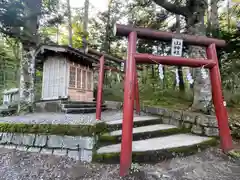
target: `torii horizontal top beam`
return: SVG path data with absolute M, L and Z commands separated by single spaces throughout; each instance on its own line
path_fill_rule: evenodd
M 184 34 L 180 34 L 168 32 L 158 31 L 151 29 L 138 27 L 134 27 L 127 25 L 116 24 L 114 28 L 114 34 L 119 36 L 123 36 L 127 37 L 128 36 L 130 32 L 137 32 L 138 39 L 139 38 L 153 40 L 157 40 L 166 41 L 166 42 L 170 41 L 174 38 L 184 39 L 183 40 L 183 41 L 185 44 L 202 46 L 209 46 L 210 44 L 214 44 L 218 47 L 222 47 L 226 46 L 226 42 L 223 40 L 211 38 L 209 38 L 205 36 L 197 36 Z

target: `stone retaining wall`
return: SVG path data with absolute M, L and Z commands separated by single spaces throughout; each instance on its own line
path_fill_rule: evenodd
M 105 102 L 107 109 L 110 109 L 117 110 L 121 109 L 123 103 L 122 102 L 112 101 L 105 101 Z
M 78 160 L 90 162 L 92 161 L 93 148 L 94 148 L 95 141 L 93 137 L 70 136 L 48 135 L 29 134 L 11 133 L 0 133 L 0 146 L 3 147 L 11 149 L 16 149 L 24 151 L 35 152 L 46 154 L 51 154 L 64 156 L 65 155 L 75 159 Z
M 158 107 L 141 106 L 142 111 L 153 114 L 158 115 L 160 115 L 164 124 L 168 124 L 175 125 L 179 127 L 181 127 L 190 128 L 192 133 L 200 135 L 211 136 L 218 136 L 219 134 L 217 121 L 215 116 L 206 115 L 195 113 L 177 110 L 172 110 L 164 108 Z
M 195 134 L 209 136 L 219 136 L 219 133 L 217 121 L 216 117 L 211 115 L 205 115 L 203 114 L 184 111 L 167 109 L 167 108 L 156 107 L 152 107 L 141 105 L 141 110 L 147 113 L 159 115 L 163 118 L 162 119 L 163 123 L 168 124 L 189 128 L 191 128 L 191 132 Z M 229 123 L 229 124 L 232 134 L 235 138 L 240 138 L 240 124 L 238 123 Z

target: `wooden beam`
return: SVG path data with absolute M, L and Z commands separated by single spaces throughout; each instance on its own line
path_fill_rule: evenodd
M 153 40 L 157 40 L 166 41 L 166 42 L 170 41 L 174 38 L 184 39 L 183 40 L 183 41 L 185 44 L 202 46 L 209 46 L 210 44 L 214 44 L 218 47 L 222 47 L 226 46 L 226 42 L 223 40 L 211 38 L 209 38 L 205 36 L 198 36 L 183 34 L 172 33 L 170 32 L 158 31 L 151 29 L 138 27 L 134 27 L 126 25 L 116 24 L 114 28 L 114 31 L 115 35 L 128 37 L 129 33 L 132 32 L 137 32 L 137 37 L 139 38 Z

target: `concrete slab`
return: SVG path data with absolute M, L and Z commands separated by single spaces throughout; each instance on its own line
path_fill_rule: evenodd
M 177 126 L 164 124 L 157 124 L 155 125 L 151 125 L 145 126 L 134 128 L 133 129 L 133 134 L 135 134 L 147 132 L 159 131 L 164 130 L 174 129 L 178 127 Z M 111 136 L 118 136 L 122 134 L 122 130 L 115 130 L 117 131 L 113 131 L 108 134 Z
M 188 134 L 176 134 L 178 135 L 174 135 L 163 137 L 153 138 L 144 140 L 134 141 L 133 140 L 132 147 L 132 151 L 135 152 L 143 152 L 148 151 L 163 150 L 173 148 L 183 147 L 188 146 L 195 145 L 206 141 L 211 140 L 211 138 Z M 116 145 L 111 145 L 102 147 L 96 151 L 98 154 L 111 153 L 117 153 L 121 151 L 121 144 L 114 144 Z
M 140 116 L 138 117 L 134 117 L 134 122 L 146 121 L 151 120 L 149 121 L 153 120 L 157 120 L 161 118 L 160 117 L 152 116 Z M 106 122 L 107 124 L 112 125 L 122 124 L 122 119 L 118 119 L 120 120 L 115 120 Z

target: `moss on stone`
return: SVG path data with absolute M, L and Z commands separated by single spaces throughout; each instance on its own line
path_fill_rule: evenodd
M 134 128 L 137 127 L 151 125 L 157 124 L 161 124 L 162 122 L 161 116 L 159 116 L 159 119 L 148 120 L 144 121 L 135 121 L 133 126 Z M 107 127 L 109 131 L 113 131 L 122 129 L 122 124 L 108 124 Z
M 161 137 L 170 135 L 174 134 L 185 133 L 191 132 L 191 129 L 183 128 L 170 128 L 172 129 L 167 129 L 155 131 L 150 131 L 138 133 L 133 133 L 133 141 L 142 140 L 157 137 Z M 113 144 L 117 144 L 121 142 L 121 135 L 113 136 L 112 136 L 108 133 L 104 133 L 106 134 L 102 134 L 99 138 L 98 147 L 100 147 Z
M 24 133 L 43 134 L 49 134 L 62 135 L 66 135 L 77 136 L 75 135 L 82 136 L 93 136 L 98 135 L 104 132 L 107 132 L 106 124 L 104 123 L 98 123 L 94 125 L 84 125 L 56 124 L 26 124 L 18 123 L 14 124 L 4 123 L 0 123 L 0 132 L 20 133 Z
M 229 152 L 228 151 L 228 155 L 234 158 L 239 159 L 240 159 L 240 150 L 233 150 Z
M 133 152 L 132 155 L 132 161 L 135 162 L 148 162 L 153 163 L 163 159 L 170 158 L 178 156 L 184 156 L 191 155 L 199 151 L 207 148 L 211 146 L 215 146 L 217 144 L 217 140 L 215 138 L 211 138 L 211 139 L 195 145 L 180 147 L 163 150 L 158 150 L 139 152 Z M 110 163 L 119 163 L 120 153 L 111 153 L 97 154 L 97 152 L 94 152 L 93 157 L 93 161 L 97 162 Z

